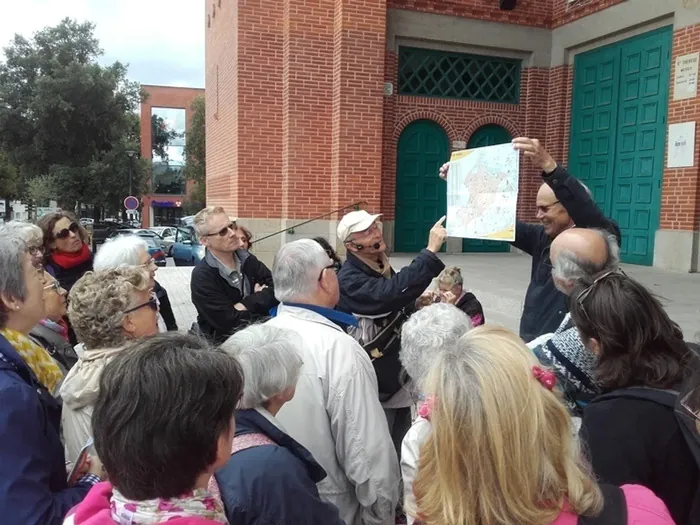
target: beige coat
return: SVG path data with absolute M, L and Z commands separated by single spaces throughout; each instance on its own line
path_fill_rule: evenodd
M 92 436 L 91 421 L 94 406 L 99 390 L 99 381 L 102 371 L 109 361 L 118 353 L 121 349 L 99 349 L 97 350 L 85 350 L 82 356 L 66 377 L 60 389 L 60 394 L 63 401 L 62 418 L 62 427 L 65 444 L 66 461 L 75 462 L 80 451 Z M 95 455 L 94 446 L 90 453 Z

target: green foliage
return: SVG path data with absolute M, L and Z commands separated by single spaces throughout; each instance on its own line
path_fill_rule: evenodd
M 167 124 L 164 119 L 164 118 L 152 113 L 151 120 L 151 137 L 153 154 L 158 156 L 166 162 L 169 160 L 169 156 L 167 152 L 167 148 L 171 141 L 179 137 L 178 131 L 168 129 Z
M 50 200 L 54 199 L 58 192 L 58 183 L 55 175 L 40 175 L 28 181 L 26 195 L 29 199 L 35 202 L 39 206 L 47 206 Z
M 202 95 L 194 99 L 191 107 L 192 113 L 191 124 L 186 136 L 185 155 L 185 165 L 184 174 L 187 179 L 197 182 L 202 194 L 205 195 L 205 191 L 204 187 L 206 180 L 206 153 L 205 130 L 205 100 Z
M 0 150 L 0 199 L 14 199 L 19 197 L 21 189 L 21 182 L 20 173 L 16 166 L 11 163 L 8 154 Z
M 126 67 L 118 62 L 103 67 L 97 61 L 102 52 L 94 35 L 94 24 L 64 19 L 59 25 L 41 30 L 30 39 L 17 34 L 5 51 L 5 60 L 0 67 L 0 150 L 6 151 L 11 163 L 20 167 L 21 179 L 34 182 L 36 190 L 50 179 L 55 186 L 55 197 L 64 207 L 73 208 L 76 202 L 110 206 L 123 198 L 128 190 L 128 175 L 129 159 L 124 152 L 139 149 L 138 117 L 136 113 L 141 97 L 140 86 L 126 79 Z M 139 186 L 146 168 L 145 163 L 134 161 L 135 189 Z

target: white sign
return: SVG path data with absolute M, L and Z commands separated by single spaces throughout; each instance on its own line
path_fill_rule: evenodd
M 668 168 L 694 167 L 695 141 L 695 136 L 696 122 L 688 122 L 683 123 L 673 124 L 669 126 L 668 139 L 669 143 L 668 150 Z
M 0 199 L 0 214 L 5 214 L 6 212 L 6 202 L 4 199 Z
M 509 144 L 498 145 L 454 152 L 451 157 L 449 175 L 447 182 L 447 231 L 449 236 L 476 239 L 511 241 L 515 240 L 516 211 L 519 175 L 519 153 Z
M 675 66 L 674 89 L 674 100 L 681 100 L 697 97 L 698 71 L 698 67 L 700 60 L 700 51 L 695 53 L 683 55 L 677 58 Z

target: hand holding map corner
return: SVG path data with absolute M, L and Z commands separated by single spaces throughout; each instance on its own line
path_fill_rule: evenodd
M 532 139 L 525 137 L 520 137 L 513 139 L 512 143 L 515 150 L 523 152 L 524 155 L 531 158 L 532 162 L 545 173 L 550 174 L 556 169 L 557 165 L 552 156 L 547 152 L 538 139 Z

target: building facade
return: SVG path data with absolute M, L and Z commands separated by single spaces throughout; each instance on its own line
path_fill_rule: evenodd
M 183 207 L 191 182 L 185 180 L 183 175 L 186 134 L 191 118 L 191 107 L 195 97 L 204 96 L 204 89 L 143 85 L 142 89 L 149 95 L 141 105 L 141 157 L 152 159 L 152 177 L 147 194 L 141 196 L 141 219 L 142 227 L 173 225 L 184 215 Z
M 700 172 L 693 125 L 700 113 L 697 91 L 697 54 L 700 50 L 700 0 L 518 0 L 512 10 L 503 10 L 497 0 L 213 0 L 206 3 L 207 203 L 224 206 L 259 237 L 354 203 L 383 214 L 387 240 L 394 251 L 416 251 L 425 246 L 429 228 L 445 211 L 445 185 L 435 174 L 452 150 L 504 142 L 516 136 L 538 137 L 552 154 L 590 187 L 603 210 L 618 222 L 623 233 L 622 261 L 695 272 L 700 251 Z M 284 241 L 312 234 L 334 239 L 336 213 L 260 243 L 255 250 L 267 259 Z M 533 221 L 540 176 L 526 160 L 521 165 L 518 217 Z M 447 251 L 503 251 L 508 245 L 449 239 Z M 674 158 L 677 152 L 690 149 L 691 163 Z M 669 130 L 674 130 L 672 143 L 667 147 Z

